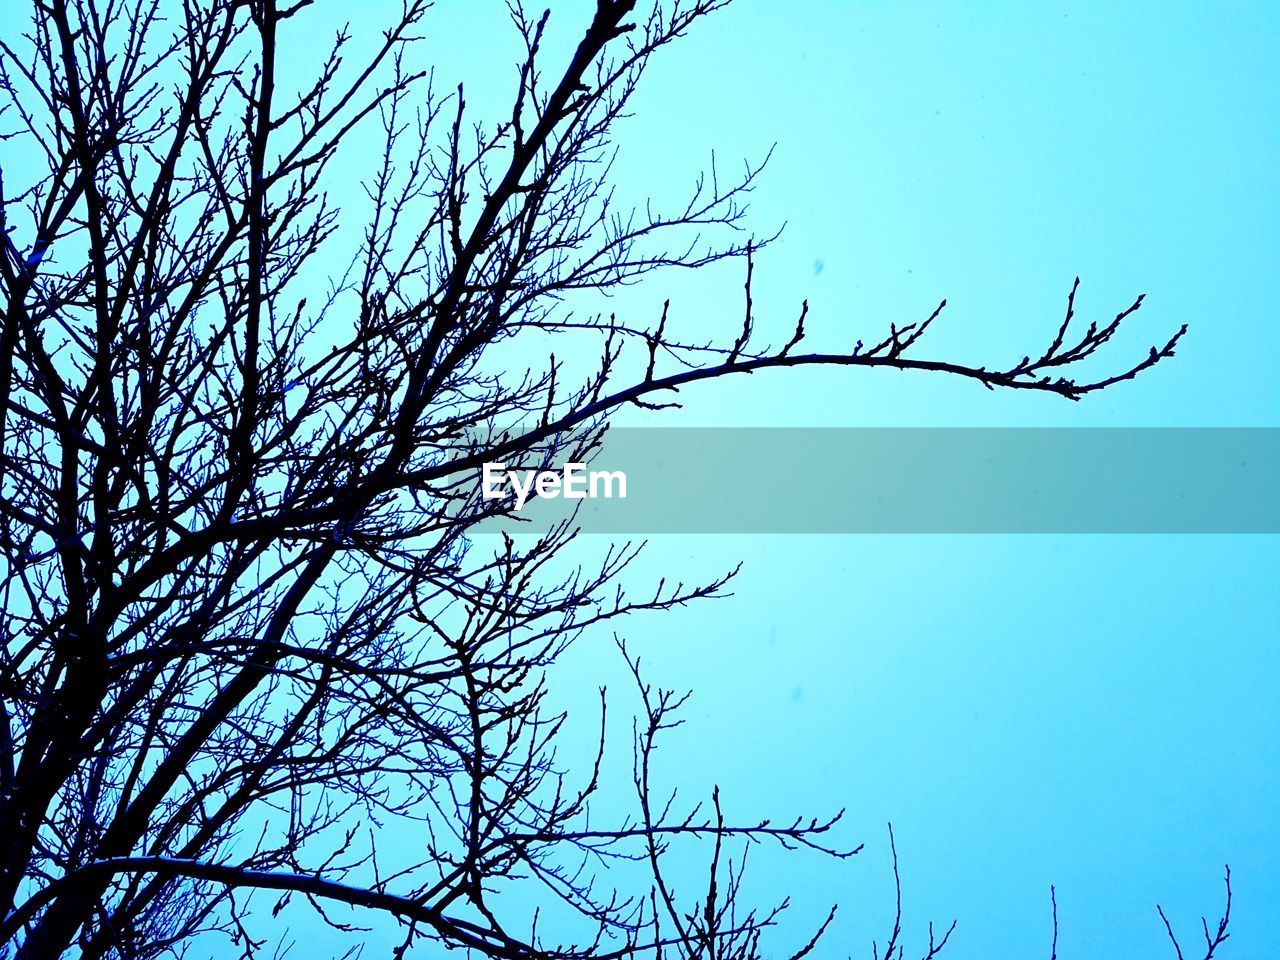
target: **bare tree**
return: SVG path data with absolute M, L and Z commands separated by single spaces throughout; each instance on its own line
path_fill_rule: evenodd
M 423 939 L 493 957 L 757 957 L 782 908 L 750 910 L 731 845 L 757 841 L 847 855 L 825 839 L 834 818 L 731 824 L 718 803 L 685 808 L 650 784 L 655 751 L 682 700 L 635 674 L 641 701 L 634 741 L 634 814 L 607 822 L 613 806 L 590 813 L 603 781 L 604 723 L 595 762 L 570 770 L 554 754 L 566 717 L 549 702 L 549 668 L 582 633 L 724 593 L 729 578 L 631 593 L 618 583 L 639 548 L 624 544 L 583 559 L 570 526 L 482 551 L 469 535 L 508 505 L 480 499 L 477 469 L 489 460 L 527 467 L 592 457 L 615 410 L 669 406 L 682 387 L 739 373 L 814 365 L 924 371 L 1075 399 L 1132 377 L 1172 354 L 1180 334 L 1112 373 L 1077 376 L 1141 305 L 1081 328 L 1071 298 L 1043 344 L 1010 366 L 927 357 L 920 343 L 942 310 L 849 351 L 806 351 L 806 306 L 783 345 L 762 344 L 750 299 L 757 240 L 745 232 L 744 201 L 762 167 L 729 180 L 710 170 L 673 211 L 624 209 L 611 187 L 612 133 L 652 58 L 726 0 L 682 0 L 637 13 L 633 0 L 599 0 L 566 62 L 548 63 L 549 18 L 508 4 L 524 50 L 501 115 L 474 117 L 461 86 L 446 92 L 414 59 L 429 2 L 408 0 L 362 59 L 343 30 L 299 86 L 279 59 L 304 56 L 296 25 L 316 13 L 308 0 L 32 0 L 29 28 L 0 44 L 4 153 L 0 190 L 4 342 L 0 348 L 0 546 L 5 614 L 0 686 L 0 945 L 19 959 L 176 956 L 208 932 L 228 934 L 249 957 L 265 940 L 255 921 L 304 900 L 341 928 L 336 903 L 399 919 L 406 949 Z M 745 308 L 735 293 L 720 334 L 677 333 L 675 320 L 578 313 L 575 303 L 672 268 L 696 268 L 737 257 L 746 267 Z M 364 182 L 370 215 L 360 230 L 326 191 L 342 149 L 373 159 Z M 708 845 L 705 889 L 690 898 L 670 880 L 670 850 L 684 840 Z M 793 956 L 808 952 L 821 932 L 800 935 Z

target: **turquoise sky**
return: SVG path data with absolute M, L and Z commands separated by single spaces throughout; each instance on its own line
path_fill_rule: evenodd
M 676 776 L 719 782 L 739 812 L 850 807 L 850 834 L 869 846 L 852 864 L 765 860 L 766 887 L 813 907 L 841 899 L 843 919 L 821 957 L 866 956 L 892 902 L 882 824 L 893 819 L 903 862 L 908 930 L 959 917 L 950 958 L 1048 957 L 1050 883 L 1058 885 L 1062 957 L 1172 957 L 1154 906 L 1162 902 L 1187 942 L 1221 906 L 1221 865 L 1231 862 L 1237 894 L 1231 957 L 1263 957 L 1280 930 L 1280 711 L 1277 707 L 1280 548 L 1267 537 L 914 537 L 664 538 L 654 543 L 652 570 L 705 570 L 743 557 L 747 562 L 736 598 L 633 631 L 664 680 L 698 690 Z M 662 417 L 670 425 L 1278 425 L 1276 283 L 1280 6 L 1258 3 L 814 3 L 743 2 L 668 56 L 645 90 L 624 144 L 637 189 L 677 190 L 713 147 L 723 162 L 779 145 L 753 208 L 761 228 L 787 221 L 785 236 L 759 264 L 761 312 L 788 322 L 800 297 L 810 298 L 813 328 L 842 338 L 923 316 L 944 296 L 952 304 L 930 351 L 980 362 L 1017 359 L 1050 331 L 1076 274 L 1081 275 L 1080 316 L 1106 320 L 1143 291 L 1149 300 L 1111 360 L 1135 355 L 1185 321 L 1192 329 L 1177 359 L 1146 377 L 1083 402 L 990 393 L 971 384 L 902 375 L 829 372 L 719 384 L 687 397 L 686 411 Z M 736 318 L 738 275 L 650 287 L 653 304 L 677 289 L 682 316 Z
M 1162 902 L 1187 946 L 1221 907 L 1221 866 L 1232 863 L 1237 900 L 1229 957 L 1261 957 L 1280 931 L 1280 711 L 1275 693 L 1280 676 L 1280 550 L 1274 538 L 1197 536 L 817 537 L 660 537 L 651 544 L 647 573 L 698 576 L 746 560 L 736 597 L 631 628 L 656 680 L 696 690 L 693 712 L 665 760 L 672 783 L 723 788 L 730 808 L 745 817 L 849 808 L 847 837 L 869 843 L 862 856 L 841 864 L 755 853 L 759 893 L 796 900 L 792 918 L 816 922 L 832 899 L 844 906 L 820 957 L 869 956 L 872 936 L 884 941 L 893 900 L 884 823 L 894 821 L 904 875 L 909 954 L 931 920 L 959 919 L 949 958 L 1048 957 L 1050 884 L 1057 884 L 1063 957 L 1172 957 L 1154 906 Z M 757 314 L 786 337 L 800 300 L 808 297 L 814 341 L 841 344 L 926 315 L 945 296 L 951 305 L 923 352 L 981 363 L 1015 361 L 1053 333 L 1074 276 L 1082 277 L 1078 316 L 1106 321 L 1144 291 L 1148 302 L 1101 368 L 1140 355 L 1185 321 L 1192 328 L 1177 358 L 1139 380 L 1075 404 L 930 377 L 837 370 L 742 378 L 686 392 L 681 413 L 627 415 L 623 422 L 670 425 L 1278 426 L 1277 219 L 1280 8 L 1273 4 L 742 2 L 669 51 L 648 77 L 623 134 L 619 185 L 629 196 L 677 199 L 713 150 L 724 169 L 777 145 L 769 171 L 753 198 L 753 222 L 762 234 L 785 222 L 784 237 L 757 263 Z M 616 309 L 653 317 L 669 295 L 675 320 L 709 332 L 738 323 L 741 271 L 664 278 L 618 297 Z M 507 87 L 480 66 L 502 27 L 485 5 L 441 5 L 443 42 L 475 98 Z M 569 697 L 617 674 L 610 639 L 577 650 Z M 582 4 L 556 4 L 552 22 L 567 32 Z
M 1221 908 L 1221 865 L 1231 862 L 1237 895 L 1232 940 L 1222 960 L 1263 958 L 1280 936 L 1280 649 L 1280 547 L 1274 537 L 958 536 L 794 537 L 658 537 L 636 575 L 699 577 L 746 560 L 735 598 L 635 624 L 627 634 L 658 682 L 697 690 L 688 718 L 666 754 L 666 775 L 696 792 L 720 783 L 728 809 L 744 818 L 849 809 L 844 837 L 868 849 L 844 864 L 758 852 L 755 890 L 765 899 L 792 896 L 795 921 L 818 920 L 833 899 L 843 910 L 819 958 L 869 957 L 872 936 L 884 941 L 893 901 L 884 823 L 894 821 L 902 863 L 909 954 L 929 920 L 960 920 L 946 959 L 1048 957 L 1050 883 L 1058 885 L 1062 957 L 1172 957 L 1154 906 L 1161 901 L 1188 942 Z M 814 343 L 847 344 L 951 304 L 921 353 L 982 364 L 1014 362 L 1052 337 L 1073 278 L 1080 275 L 1079 316 L 1106 321 L 1144 291 L 1148 303 L 1099 367 L 1118 367 L 1190 323 L 1180 356 L 1137 380 L 1076 404 L 924 376 L 835 370 L 743 378 L 687 392 L 683 411 L 623 420 L 671 426 L 901 425 L 1280 426 L 1277 170 L 1280 166 L 1280 3 L 1101 2 L 740 2 L 660 58 L 620 132 L 619 188 L 626 197 L 679 200 L 712 151 L 726 167 L 777 149 L 752 205 L 760 234 L 786 222 L 784 236 L 757 263 L 757 313 L 784 331 L 807 296 Z M 500 0 L 441 0 L 423 28 L 443 90 L 465 78 L 473 104 L 506 101 L 515 42 Z M 618 309 L 646 318 L 671 296 L 673 322 L 733 334 L 741 316 L 739 268 L 655 280 L 618 298 Z M 579 646 L 560 675 L 563 697 L 594 700 L 596 684 L 619 674 L 609 634 Z M 570 39 L 587 3 L 555 2 L 549 44 Z M 292 29 L 323 34 L 352 7 L 320 4 Z M 393 0 L 360 3 L 357 37 L 400 6 Z M 314 46 L 299 34 L 299 82 Z M 351 164 L 352 205 L 363 166 Z

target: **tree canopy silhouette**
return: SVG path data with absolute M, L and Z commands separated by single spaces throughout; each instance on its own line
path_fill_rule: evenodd
M 750 908 L 732 845 L 753 840 L 846 855 L 829 837 L 834 818 L 730 823 L 718 801 L 687 807 L 651 787 L 655 753 L 683 698 L 649 683 L 630 654 L 640 699 L 633 746 L 635 803 L 630 814 L 592 807 L 603 761 L 566 771 L 554 754 L 566 718 L 549 701 L 549 670 L 579 635 L 723 593 L 729 579 L 633 592 L 619 583 L 639 548 L 619 544 L 583 560 L 570 525 L 483 551 L 469 535 L 511 505 L 480 498 L 479 466 L 493 460 L 524 468 L 591 458 L 616 410 L 672 406 L 684 387 L 741 373 L 795 367 L 889 368 L 965 378 L 989 388 L 1082 396 L 1131 378 L 1172 354 L 1181 334 L 1090 377 L 1077 373 L 1139 309 L 1141 298 L 1105 323 L 1077 321 L 1073 287 L 1065 314 L 1013 365 L 929 355 L 926 335 L 944 308 L 847 351 L 809 350 L 807 305 L 783 344 L 762 343 L 750 294 L 757 252 L 769 243 L 746 232 L 745 201 L 763 166 L 750 164 L 734 179 L 709 169 L 674 210 L 624 208 L 611 185 L 614 131 L 653 57 L 726 3 L 685 0 L 636 11 L 634 0 L 597 0 L 565 57 L 548 54 L 549 16 L 508 4 L 522 46 L 505 111 L 481 117 L 418 60 L 430 3 L 409 0 L 365 52 L 340 30 L 328 51 L 312 51 L 299 22 L 317 13 L 308 0 L 33 0 L 26 32 L 0 43 L 1 93 L 0 561 L 5 613 L 0 675 L 0 943 L 12 958 L 146 958 L 180 953 L 198 937 L 225 932 L 250 957 L 266 940 L 256 921 L 307 902 L 341 928 L 337 903 L 399 918 L 406 949 L 422 940 L 508 958 L 756 958 L 783 906 Z M 575 312 L 575 298 L 732 258 L 742 261 L 746 291 L 728 291 L 722 316 L 684 333 L 669 318 Z M 699 893 L 669 879 L 673 844 L 702 843 L 710 861 Z M 361 160 L 368 219 L 356 224 L 333 189 Z M 812 930 L 791 945 L 797 958 L 814 946 Z M 283 54 L 314 67 L 281 69 Z

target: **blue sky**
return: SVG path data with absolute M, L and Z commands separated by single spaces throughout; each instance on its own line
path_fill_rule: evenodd
M 1154 905 L 1161 902 L 1188 941 L 1221 905 L 1221 866 L 1232 863 L 1237 895 L 1232 957 L 1258 957 L 1280 926 L 1280 835 L 1272 797 L 1280 795 L 1278 547 L 1273 537 L 1072 536 L 669 537 L 656 538 L 635 576 L 705 576 L 746 561 L 735 598 L 632 625 L 626 635 L 656 682 L 697 691 L 687 720 L 665 752 L 664 775 L 693 798 L 720 783 L 728 810 L 744 819 L 849 809 L 843 838 L 867 851 L 844 864 L 754 851 L 754 891 L 763 901 L 792 896 L 796 935 L 839 899 L 841 915 L 820 957 L 869 956 L 871 938 L 885 940 L 893 901 L 884 823 L 894 821 L 902 863 L 909 953 L 929 920 L 959 919 L 949 958 L 1048 956 L 1050 883 L 1058 885 L 1062 957 L 1171 957 Z M 788 332 L 801 299 L 808 297 L 814 343 L 842 344 L 927 315 L 944 296 L 951 305 L 924 347 L 934 355 L 979 363 L 1014 362 L 1054 332 L 1074 276 L 1080 275 L 1079 317 L 1105 321 L 1145 291 L 1148 303 L 1101 367 L 1139 356 L 1185 322 L 1192 328 L 1178 357 L 1137 381 L 1074 404 L 1052 397 L 995 393 L 942 378 L 835 370 L 743 378 L 685 392 L 682 412 L 625 415 L 620 422 L 673 426 L 1280 426 L 1274 364 L 1280 333 L 1269 317 L 1276 301 L 1278 106 L 1280 11 L 1266 4 L 739 2 L 658 58 L 619 132 L 618 189 L 623 198 L 679 201 L 714 151 L 723 170 L 777 148 L 752 204 L 757 233 L 787 228 L 757 264 L 756 308 L 763 328 Z M 508 104 L 517 44 L 500 3 L 440 2 L 423 30 L 440 90 L 464 80 L 472 109 Z M 706 333 L 736 329 L 742 277 L 737 266 L 655 279 L 618 295 L 610 308 L 643 321 L 671 297 L 673 322 Z M 621 680 L 613 638 L 601 633 L 578 646 L 559 672 L 560 696 L 593 704 L 597 685 Z M 546 49 L 564 53 L 591 4 L 556 2 Z M 293 28 L 322 36 L 342 11 L 319 11 Z M 365 3 L 355 36 L 396 4 Z M 594 709 L 585 710 L 579 733 L 594 735 Z
M 729 808 L 745 817 L 849 808 L 845 837 L 869 844 L 862 856 L 841 864 L 752 853 L 763 898 L 794 897 L 794 919 L 816 922 L 832 899 L 844 906 L 820 957 L 868 956 L 893 907 L 884 822 L 894 821 L 902 862 L 909 953 L 929 920 L 960 920 L 947 957 L 1049 956 L 1049 884 L 1057 884 L 1063 957 L 1172 957 L 1154 905 L 1162 903 L 1187 944 L 1221 907 L 1221 866 L 1232 863 L 1236 895 L 1231 956 L 1261 956 L 1280 925 L 1280 836 L 1273 797 L 1280 795 L 1280 712 L 1277 708 L 1280 549 L 1273 537 L 1077 536 L 669 537 L 655 539 L 641 575 L 705 574 L 745 559 L 736 597 L 629 630 L 656 681 L 697 691 L 690 716 L 665 758 L 667 777 L 694 791 L 720 783 Z M 924 352 L 981 363 L 1015 360 L 1052 334 L 1074 276 L 1080 275 L 1079 316 L 1106 321 L 1144 291 L 1147 305 L 1101 366 L 1139 355 L 1185 322 L 1192 328 L 1177 358 L 1139 380 L 1073 405 L 1058 398 L 995 393 L 948 379 L 835 370 L 728 381 L 684 393 L 684 411 L 623 419 L 667 426 L 1280 426 L 1274 367 L 1280 335 L 1268 318 L 1276 300 L 1278 111 L 1280 10 L 1267 4 L 741 2 L 671 50 L 653 67 L 622 135 L 619 188 L 634 198 L 678 199 L 713 149 L 724 168 L 777 146 L 752 208 L 760 234 L 785 222 L 784 237 L 757 262 L 757 315 L 784 332 L 807 296 L 814 342 L 841 343 L 925 316 L 945 296 L 951 305 Z M 662 278 L 618 297 L 617 310 L 653 316 L 670 296 L 674 321 L 722 331 L 739 316 L 740 269 Z M 471 99 L 507 82 L 479 68 L 500 23 L 479 5 L 439 9 Z M 567 698 L 617 674 L 611 640 L 602 635 L 575 652 Z M 578 7 L 554 8 L 563 31 Z
M 1189 941 L 1221 905 L 1221 865 L 1231 862 L 1238 896 L 1229 958 L 1259 958 L 1280 933 L 1280 712 L 1279 547 L 1274 536 L 658 537 L 636 574 L 704 576 L 745 560 L 735 598 L 634 625 L 628 636 L 658 682 L 697 691 L 687 720 L 666 754 L 666 776 L 696 791 L 720 783 L 729 809 L 745 818 L 848 808 L 844 838 L 868 849 L 847 863 L 759 854 L 755 889 L 766 899 L 793 896 L 797 921 L 818 919 L 832 899 L 844 908 L 819 957 L 869 956 L 872 936 L 883 940 L 893 902 L 883 824 L 894 821 L 902 863 L 909 953 L 928 919 L 960 921 L 947 958 L 1048 957 L 1049 884 L 1058 885 L 1062 957 L 1171 957 L 1154 905 L 1161 902 Z M 1148 302 L 1102 367 L 1140 356 L 1184 322 L 1192 326 L 1178 357 L 1139 379 L 1075 405 L 1053 397 L 995 393 L 942 378 L 836 370 L 744 378 L 687 392 L 684 410 L 629 423 L 743 426 L 1280 426 L 1275 368 L 1280 147 L 1280 6 L 1273 3 L 965 3 L 742 0 L 659 58 L 620 133 L 619 187 L 624 197 L 679 199 L 713 150 L 725 166 L 777 149 L 752 204 L 760 234 L 786 222 L 785 234 L 757 263 L 757 313 L 784 330 L 806 296 L 815 342 L 844 343 L 926 316 L 943 296 L 951 303 L 923 352 L 978 364 L 1015 361 L 1053 335 L 1074 276 L 1081 276 L 1080 317 L 1107 320 L 1144 291 Z M 462 77 L 476 106 L 508 96 L 514 40 L 500 2 L 443 0 L 427 20 L 424 54 L 437 63 L 443 90 Z M 676 323 L 731 333 L 741 317 L 736 267 L 654 280 L 619 297 L 617 308 L 650 317 L 668 296 Z M 600 634 L 577 648 L 559 679 L 569 700 L 619 673 L 611 637 Z M 551 43 L 570 39 L 586 5 L 556 0 Z M 356 35 L 399 6 L 389 0 L 361 3 Z M 325 35 L 330 14 L 317 7 L 312 24 Z
M 777 537 L 663 538 L 653 544 L 652 571 L 702 571 L 745 558 L 736 598 L 633 631 L 660 679 L 698 691 L 671 777 L 718 782 L 739 812 L 849 807 L 849 835 L 869 845 L 851 864 L 767 860 L 765 888 L 813 906 L 843 900 L 842 921 L 821 956 L 867 955 L 891 902 L 883 823 L 893 819 L 903 863 L 908 930 L 959 917 L 950 957 L 1048 956 L 1049 884 L 1058 885 L 1062 956 L 1171 957 L 1154 904 L 1161 901 L 1186 940 L 1221 907 L 1221 865 L 1232 863 L 1237 897 L 1231 956 L 1263 956 L 1280 923 L 1280 750 L 1278 544 L 1270 537 Z M 760 314 L 790 319 L 801 296 L 810 298 L 813 329 L 855 333 L 925 316 L 943 296 L 951 305 L 932 352 L 981 361 L 1019 357 L 1055 323 L 1073 276 L 1081 275 L 1080 316 L 1106 320 L 1143 291 L 1148 303 L 1114 355 L 1134 355 L 1185 321 L 1192 329 L 1176 359 L 1140 380 L 1079 403 L 998 393 L 947 380 L 838 371 L 727 382 L 687 396 L 685 411 L 662 416 L 664 425 L 1273 425 L 1280 421 L 1275 373 L 1276 252 L 1280 9 L 1264 3 L 741 3 L 668 55 L 649 78 L 624 139 L 624 164 L 640 190 L 677 192 L 713 147 L 722 162 L 778 146 L 753 210 L 761 229 L 786 221 L 785 237 L 758 264 Z M 644 305 L 675 292 L 673 316 L 736 317 L 736 273 L 719 279 L 683 278 L 633 294 Z

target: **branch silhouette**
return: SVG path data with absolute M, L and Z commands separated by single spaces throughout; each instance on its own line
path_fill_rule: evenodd
M 653 58 L 727 3 L 599 0 L 581 25 L 507 4 L 522 49 L 507 107 L 483 116 L 420 59 L 431 3 L 409 0 L 379 29 L 337 30 L 328 49 L 315 48 L 314 5 L 263 0 L 31 0 L 25 33 L 0 42 L 0 297 L 0 583 L 6 615 L 0 686 L 0 949 L 18 960 L 178 956 L 200 936 L 225 934 L 247 958 L 265 949 L 270 921 L 297 896 L 339 931 L 356 928 L 330 911 L 338 903 L 402 923 L 401 955 L 422 941 L 488 956 L 550 960 L 672 955 L 720 960 L 762 957 L 787 905 L 751 908 L 743 884 L 745 849 L 764 842 L 825 857 L 857 853 L 829 838 L 840 816 L 729 820 L 716 790 L 704 806 L 657 794 L 652 771 L 683 698 L 651 685 L 624 649 L 639 696 L 628 807 L 612 800 L 604 690 L 595 758 L 570 769 L 557 757 L 568 718 L 550 695 L 554 664 L 580 636 L 727 594 L 733 576 L 635 593 L 625 581 L 640 545 L 584 551 L 568 523 L 530 541 L 481 550 L 470 534 L 507 507 L 480 499 L 475 468 L 501 457 L 514 469 L 592 457 L 618 409 L 670 407 L 681 390 L 734 375 L 803 367 L 886 368 L 966 378 L 989 388 L 1081 397 L 1131 379 L 1174 354 L 1182 330 L 1139 357 L 1087 372 L 1142 303 L 1079 329 L 1074 285 L 1056 335 L 1012 365 L 927 356 L 923 339 L 943 310 L 845 352 L 801 349 L 821 325 L 804 304 L 784 346 L 763 342 L 751 295 L 756 259 L 774 237 L 747 233 L 747 200 L 765 164 L 748 164 L 727 180 L 714 161 L 673 209 L 625 206 L 614 183 L 615 130 Z M 604 296 L 628 285 L 732 259 L 745 263 L 745 308 L 730 297 L 713 331 L 681 329 L 669 301 L 656 321 L 600 311 Z M 673 864 L 684 844 L 710 847 L 706 889 L 689 899 Z M 835 911 L 790 953 L 809 954 Z

